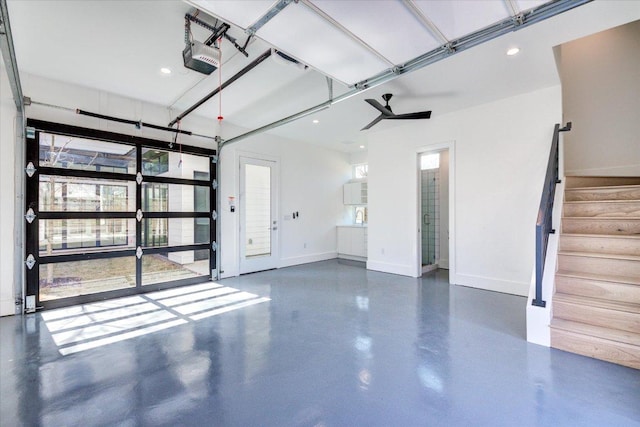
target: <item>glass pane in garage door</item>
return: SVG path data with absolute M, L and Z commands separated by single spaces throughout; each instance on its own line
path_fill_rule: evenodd
M 127 256 L 123 257 L 67 262 L 44 264 L 40 265 L 39 270 L 40 301 L 46 301 L 77 296 L 135 287 L 136 281 L 136 268 L 135 257 Z

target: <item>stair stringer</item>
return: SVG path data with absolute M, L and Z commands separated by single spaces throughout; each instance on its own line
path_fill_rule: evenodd
M 564 194 L 566 177 L 562 177 L 561 183 L 556 185 L 552 216 L 552 225 L 556 232 L 549 235 L 542 285 L 542 294 L 543 300 L 547 302 L 545 307 L 538 307 L 533 305 L 532 302 L 535 297 L 535 289 L 536 285 L 535 276 L 535 256 L 533 260 L 533 268 L 528 297 L 526 311 L 527 341 L 533 343 L 548 347 L 551 345 L 551 332 L 550 327 L 552 315 L 553 296 L 555 292 L 555 277 L 557 269 L 560 231 L 564 200 Z

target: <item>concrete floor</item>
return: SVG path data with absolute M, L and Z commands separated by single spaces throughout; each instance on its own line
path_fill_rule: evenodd
M 334 260 L 222 280 L 220 284 L 266 300 L 250 305 L 185 317 L 182 299 L 146 299 L 144 304 L 164 302 L 163 309 L 181 321 L 166 329 L 62 355 L 51 320 L 60 313 L 0 318 L 1 426 L 183 426 L 476 426 L 627 426 L 640 425 L 640 371 L 526 343 L 525 338 L 525 298 L 448 285 L 447 271 L 441 270 L 417 279 L 366 271 Z M 81 314 L 97 323 L 79 330 L 78 342 L 87 342 L 86 330 L 103 326 L 97 311 Z M 206 302 L 211 306 L 214 290 L 209 292 Z

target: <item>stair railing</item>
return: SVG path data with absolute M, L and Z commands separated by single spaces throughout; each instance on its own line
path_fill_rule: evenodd
M 565 127 L 560 128 L 560 124 L 555 124 L 552 142 L 542 194 L 536 225 L 536 259 L 535 274 L 536 284 L 535 297 L 532 302 L 532 306 L 545 307 L 547 302 L 542 299 L 542 282 L 549 235 L 556 233 L 552 226 L 552 221 L 553 205 L 555 194 L 556 184 L 561 183 L 559 176 L 559 133 L 571 130 L 572 122 L 568 122 Z

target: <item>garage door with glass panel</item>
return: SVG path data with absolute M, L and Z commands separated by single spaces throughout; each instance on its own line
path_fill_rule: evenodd
M 195 147 L 179 146 L 165 142 L 33 120 L 29 120 L 27 140 L 26 243 L 27 271 L 27 296 L 35 299 L 36 306 L 47 308 L 97 300 L 174 286 L 197 283 L 210 280 L 215 261 L 212 243 L 216 234 L 212 202 L 216 200 L 213 179 L 215 175 L 214 151 Z

